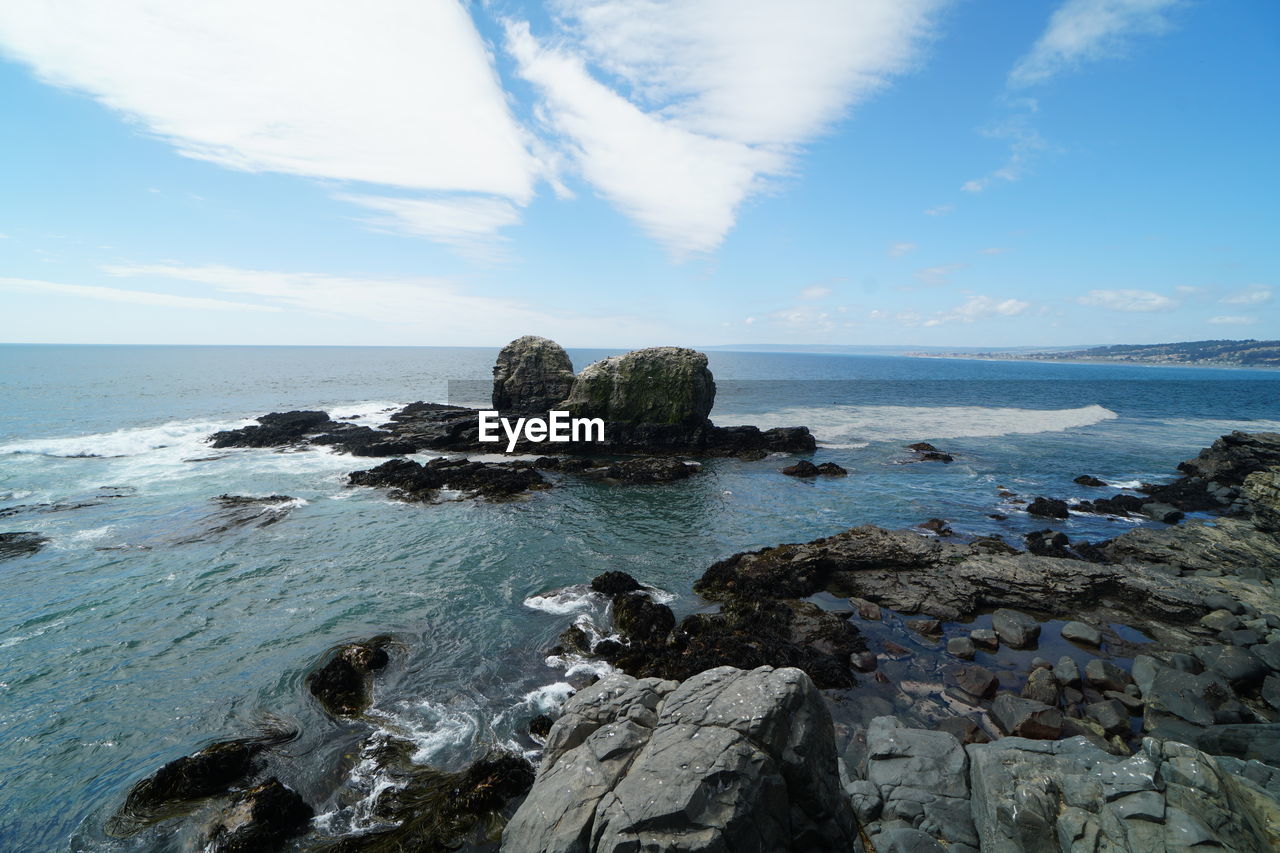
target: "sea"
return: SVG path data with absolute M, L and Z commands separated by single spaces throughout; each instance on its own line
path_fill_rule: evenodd
M 417 400 L 461 402 L 457 388 L 484 388 L 497 352 L 495 348 L 38 346 L 0 345 L 0 531 L 36 531 L 51 540 L 40 552 L 0 562 L 0 851 L 178 850 L 186 842 L 166 826 L 128 838 L 111 837 L 103 826 L 134 782 L 211 741 L 282 725 L 302 732 L 273 759 L 275 771 L 317 808 L 316 832 L 334 837 L 370 828 L 369 804 L 384 781 L 360 750 L 373 731 L 412 741 L 415 763 L 456 770 L 493 747 L 537 753 L 524 727 L 536 713 L 553 712 L 599 663 L 547 653 L 571 622 L 607 632 L 606 606 L 583 585 L 604 570 L 624 570 L 651 587 L 681 615 L 707 608 L 690 587 L 708 565 L 739 551 L 830 535 L 863 523 L 906 528 L 940 517 L 959 535 L 998 534 L 1014 542 L 1047 525 L 1007 495 L 1092 498 L 1100 492 L 1072 482 L 1089 473 L 1121 490 L 1174 478 L 1176 464 L 1231 430 L 1280 430 L 1280 373 L 1250 370 L 719 351 L 708 353 L 719 389 L 712 417 L 717 424 L 808 425 L 820 442 L 813 459 L 844 465 L 850 476 L 800 481 L 780 474 L 789 457 L 706 459 L 699 475 L 670 485 L 626 486 L 557 474 L 554 488 L 506 504 L 460 499 L 425 505 L 396 502 L 381 490 L 346 486 L 346 474 L 378 463 L 325 450 L 211 449 L 205 438 L 267 412 L 306 408 L 376 427 L 396 408 Z M 364 720 L 338 724 L 325 718 L 305 693 L 304 676 L 332 646 L 382 633 L 394 634 L 399 648 Z M 1054 526 L 1074 539 L 1106 539 L 1146 522 L 1076 514 Z M 916 462 L 904 445 L 923 440 L 954 455 L 954 463 Z M 221 494 L 275 498 L 231 512 L 215 500 Z M 576 369 L 618 351 L 569 350 Z

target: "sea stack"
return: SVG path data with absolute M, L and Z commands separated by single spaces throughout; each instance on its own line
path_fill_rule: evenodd
M 715 399 L 715 383 L 705 354 L 691 349 L 672 347 L 653 347 L 606 358 L 588 366 L 579 374 L 564 407 L 577 417 L 601 417 L 607 422 L 643 424 L 698 426 L 706 423 Z
M 493 370 L 492 404 L 496 410 L 530 414 L 544 413 L 558 406 L 569 394 L 574 382 L 572 364 L 565 350 L 558 343 L 543 337 L 528 335 L 512 341 L 501 350 Z

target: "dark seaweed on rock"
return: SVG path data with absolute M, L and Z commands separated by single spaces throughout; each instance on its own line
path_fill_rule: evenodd
M 344 645 L 330 651 L 327 661 L 307 677 L 306 682 L 309 691 L 327 712 L 335 716 L 357 716 L 365 711 L 371 702 L 373 673 L 386 667 L 389 662 L 387 648 L 393 641 L 390 636 L 382 635 L 363 642 Z
M 348 484 L 394 489 L 393 496 L 403 500 L 418 502 L 431 502 L 437 498 L 439 490 L 447 488 L 480 495 L 491 500 L 507 499 L 526 491 L 549 488 L 549 482 L 531 466 L 512 463 L 486 463 L 460 459 L 447 459 L 442 457 L 423 463 L 400 459 L 389 461 L 372 469 L 354 472 L 348 475 Z
M 248 790 L 237 793 L 210 834 L 208 853 L 262 853 L 279 849 L 287 839 L 305 831 L 315 812 L 297 793 L 273 777 Z
M 271 413 L 257 418 L 259 425 L 216 432 L 208 439 L 214 448 L 238 447 L 275 447 L 293 443 L 331 423 L 329 415 L 322 411 L 299 410 L 282 413 Z
M 121 808 L 108 823 L 108 832 L 115 835 L 129 835 L 154 822 L 183 812 L 195 801 L 225 793 L 233 786 L 246 780 L 260 769 L 258 757 L 266 750 L 294 739 L 297 735 L 296 730 L 215 742 L 190 755 L 184 756 L 167 763 L 152 775 L 134 784 Z
M 7 559 L 36 553 L 46 544 L 50 541 L 47 537 L 34 532 L 25 531 L 21 532 L 10 532 L 0 533 L 0 559 Z

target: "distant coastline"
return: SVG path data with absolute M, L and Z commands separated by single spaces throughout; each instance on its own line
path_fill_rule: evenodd
M 1164 366 L 1280 369 L 1280 341 L 1263 341 L 1251 340 L 1237 341 L 1215 340 L 1164 344 L 1103 346 L 1076 350 L 1031 352 L 1020 351 L 964 352 L 905 352 L 906 356 L 924 358 L 953 358 L 992 361 L 1038 361 L 1058 363 L 1123 364 L 1146 366 Z

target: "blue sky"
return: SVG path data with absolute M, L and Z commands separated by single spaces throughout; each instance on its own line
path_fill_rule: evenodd
M 544 3 L 431 0 L 224 2 L 69 1 L 0 6 L 0 341 L 123 343 L 493 345 L 532 332 L 575 346 L 771 344 L 1038 346 L 1279 336 L 1280 5 L 1269 0 L 678 0 L 554 0 Z

